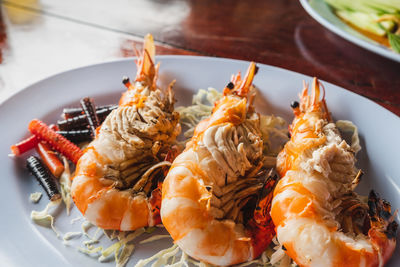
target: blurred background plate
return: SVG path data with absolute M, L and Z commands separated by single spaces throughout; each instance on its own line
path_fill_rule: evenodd
M 395 61 L 400 62 L 400 54 L 395 53 L 390 49 L 367 37 L 352 28 L 341 20 L 333 13 L 331 8 L 326 4 L 324 0 L 299 0 L 303 7 L 308 13 L 313 18 L 326 28 L 340 36 L 345 39 L 357 45 L 373 52 L 382 56 L 386 57 Z

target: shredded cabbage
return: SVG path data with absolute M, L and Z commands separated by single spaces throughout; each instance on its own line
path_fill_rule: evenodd
M 74 223 L 83 219 L 85 219 L 81 216 L 77 217 L 73 219 L 71 219 L 70 224 L 74 224 Z
M 156 235 L 152 236 L 147 239 L 141 241 L 140 244 L 143 244 L 151 242 L 162 239 L 167 238 L 171 238 L 171 236 L 169 235 Z
M 63 239 L 65 241 L 69 240 L 76 237 L 79 237 L 83 234 L 80 232 L 68 232 L 64 234 Z
M 351 121 L 345 120 L 338 120 L 336 123 L 337 128 L 342 131 L 345 132 L 352 132 L 351 144 L 351 148 L 354 152 L 356 155 L 361 149 L 360 142 L 359 140 L 358 129 Z
M 265 260 L 272 266 L 286 267 L 293 266 L 297 266 L 291 259 L 284 251 L 281 244 L 280 244 L 275 235 L 272 241 L 269 248 L 266 251 L 264 260 Z
M 185 253 L 175 244 L 174 245 L 166 249 L 160 251 L 154 255 L 146 259 L 141 259 L 134 267 L 141 267 L 148 266 L 151 262 L 151 267 L 167 266 L 168 267 L 188 267 L 189 263 L 196 266 L 202 267 L 206 267 L 211 266 L 210 264 L 200 261 L 191 258 Z M 280 267 L 296 267 L 297 265 L 286 255 L 281 246 L 275 237 L 271 243 L 270 247 L 265 251 L 262 254 L 258 259 L 237 265 L 237 267 L 243 267 L 253 265 L 257 266 Z M 176 260 L 179 255 L 180 255 L 179 260 Z
M 104 233 L 110 241 L 115 240 L 113 239 L 117 238 L 118 234 L 118 231 L 114 230 L 103 230 Z
M 67 159 L 63 156 L 64 171 L 61 175 L 59 182 L 60 182 L 60 188 L 62 199 L 66 206 L 67 215 L 71 214 L 70 213 L 71 205 L 72 202 L 70 189 L 71 187 L 71 174 L 69 164 Z
M 58 199 L 54 201 L 50 201 L 46 206 L 45 209 L 41 211 L 37 211 L 33 210 L 31 213 L 31 218 L 33 222 L 39 225 L 46 227 L 51 227 L 54 232 L 55 232 L 57 237 L 61 236 L 60 235 L 59 231 L 55 228 L 54 223 L 54 218 L 49 212 L 50 209 L 54 207 L 58 207 L 61 202 L 61 199 Z
M 99 240 L 103 234 L 103 231 L 102 233 L 101 228 L 97 228 L 93 236 L 94 237 L 90 237 L 87 233 L 83 233 L 90 239 L 82 243 L 87 246 L 88 246 L 99 243 Z M 100 234 L 100 235 L 97 234 L 101 233 Z
M 38 203 L 42 196 L 42 193 L 40 192 L 33 192 L 35 193 L 31 193 L 30 196 L 30 201 L 33 203 Z
M 119 232 L 118 236 L 119 242 L 116 242 L 121 244 L 122 248 L 122 249 L 119 253 L 115 252 L 115 258 L 116 266 L 119 267 L 123 267 L 128 261 L 135 248 L 134 244 L 129 244 L 131 241 L 145 233 L 145 228 L 142 227 L 132 232 Z
M 150 234 L 154 232 L 156 229 L 156 227 L 149 227 L 145 229 L 145 232 Z
M 107 248 L 101 251 L 101 256 L 97 259 L 101 262 L 102 262 L 106 261 L 109 256 L 114 254 L 115 262 L 117 262 L 118 258 L 118 253 L 121 247 L 121 243 L 120 242 L 116 242 Z
M 119 235 L 118 237 L 120 241 L 124 244 L 125 244 L 132 241 L 136 238 L 141 235 L 145 232 L 146 232 L 145 228 L 142 227 L 134 231 L 127 234 L 129 232 L 119 232 L 125 234 L 123 235 Z
M 92 227 L 94 226 L 93 224 L 88 221 L 84 221 L 81 226 L 82 231 L 84 235 L 91 239 L 92 239 L 89 235 L 87 231 Z
M 194 130 L 196 126 L 199 122 L 205 118 L 209 117 L 212 111 L 214 103 L 222 97 L 222 93 L 218 92 L 215 88 L 208 88 L 207 90 L 201 89 L 193 97 L 192 101 L 192 105 L 185 107 L 177 107 L 176 109 L 180 114 L 180 124 L 186 129 L 184 133 L 184 138 L 189 138 L 193 136 Z
M 276 157 L 277 155 L 282 149 L 285 143 L 289 140 L 287 122 L 282 118 L 278 116 L 270 115 L 260 115 L 260 128 L 264 144 L 264 153 L 268 156 Z
M 89 249 L 84 248 L 80 247 L 79 246 L 78 251 L 79 251 L 83 253 L 89 255 L 87 256 L 95 257 L 99 255 L 95 255 L 100 252 L 101 252 L 103 248 L 101 247 L 97 247 Z
M 132 244 L 125 244 L 120 254 L 118 260 L 117 258 L 116 265 L 117 267 L 121 267 L 125 266 L 134 250 L 135 246 Z
M 130 244 L 133 240 L 141 235 L 146 232 L 146 228 L 140 228 L 134 231 L 126 232 L 119 231 L 115 230 L 105 230 L 98 227 L 92 238 L 90 236 L 87 232 L 88 227 L 92 227 L 93 225 L 86 221 L 82 226 L 83 234 L 90 239 L 81 243 L 85 246 L 83 247 L 78 247 L 79 251 L 88 255 L 92 257 L 97 257 L 99 262 L 106 262 L 113 256 L 117 267 L 123 267 L 128 261 L 135 248 L 135 244 Z M 93 246 L 93 244 L 99 243 L 99 238 L 103 235 L 107 236 L 111 240 L 117 239 L 119 240 L 104 249 L 103 246 Z M 102 233 L 99 236 L 98 233 Z
M 149 262 L 155 261 L 152 265 L 152 267 L 163 266 L 168 266 L 168 261 L 172 260 L 180 251 L 179 247 L 175 244 L 171 247 L 160 251 L 154 255 L 146 259 L 142 259 L 134 266 L 137 267 L 142 267 L 146 266 Z
M 100 243 L 99 242 L 99 240 L 93 239 L 89 239 L 91 240 L 84 241 L 83 244 L 88 247 L 94 244 Z

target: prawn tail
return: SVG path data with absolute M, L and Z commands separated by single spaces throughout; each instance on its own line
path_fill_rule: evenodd
M 274 190 L 279 178 L 278 177 L 277 173 L 271 170 L 264 184 L 263 189 L 260 193 L 258 202 L 256 207 L 254 211 L 254 217 L 248 223 L 250 233 L 249 233 L 252 238 L 253 255 L 256 259 L 265 249 L 270 243 L 275 235 L 275 227 L 270 216 L 271 206 L 273 195 Z
M 158 181 L 157 186 L 151 193 L 149 200 L 152 216 L 152 225 L 158 225 L 162 223 L 160 214 L 162 198 L 162 189 L 163 181 Z M 174 145 L 167 151 L 164 160 L 172 163 L 175 159 L 181 152 L 181 151 L 178 146 Z M 169 171 L 170 167 L 171 166 L 163 166 L 162 168 L 163 176 L 166 177 Z
M 161 209 L 162 189 L 162 184 L 163 183 L 159 182 L 157 188 L 152 191 L 149 199 L 149 203 L 151 210 L 151 220 L 152 222 L 150 226 L 157 225 L 161 224 L 160 209 Z
M 252 242 L 253 258 L 258 258 L 265 250 L 269 245 L 276 234 L 274 224 L 273 225 L 272 219 L 269 218 L 269 225 L 262 225 L 258 224 L 253 220 L 250 221 L 248 225 L 252 231 L 250 234 Z
M 153 85 L 155 82 L 155 78 L 157 77 L 157 73 L 158 67 L 156 67 L 154 63 L 155 61 L 155 48 L 153 36 L 151 34 L 147 34 L 144 39 L 144 44 L 143 53 L 141 57 L 137 51 L 138 60 L 136 61 L 137 66 L 137 70 L 136 81 L 145 82 L 149 85 Z
M 370 237 L 372 242 L 378 247 L 380 251 L 384 252 L 384 255 L 381 255 L 386 262 L 391 256 L 394 251 L 396 244 L 396 235 L 398 224 L 395 220 L 395 214 L 398 212 L 396 211 L 392 214 L 391 210 L 391 206 L 389 202 L 380 198 L 378 194 L 371 190 L 368 199 L 368 211 L 370 219 L 370 225 L 371 227 L 368 232 L 368 236 Z

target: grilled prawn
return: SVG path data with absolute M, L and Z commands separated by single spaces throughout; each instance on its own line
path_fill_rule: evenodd
M 155 50 L 152 35 L 146 36 L 142 58 L 137 60 L 138 72 L 134 82 L 130 83 L 128 79 L 124 79 L 124 83 L 128 89 L 120 99 L 119 107 L 111 112 L 98 130 L 97 136 L 90 144 L 78 162 L 71 189 L 72 197 L 77 207 L 88 220 L 98 226 L 105 229 L 133 230 L 143 226 L 150 226 L 160 223 L 159 210 L 161 199 L 161 192 L 158 184 L 159 180 L 164 178 L 164 167 L 171 165 L 168 161 L 163 161 L 163 155 L 169 153 L 171 145 L 181 130 L 178 122 L 179 114 L 174 111 L 174 96 L 171 88 L 172 84 L 164 91 L 156 87 L 156 82 L 158 66 L 153 65 Z
M 252 106 L 252 81 L 257 69 L 255 64 L 251 63 L 246 75 L 242 81 L 239 74 L 233 78 L 224 90 L 222 99 L 216 102 L 211 116 L 198 124 L 191 140 L 186 146 L 185 150 L 175 159 L 163 184 L 162 196 L 161 217 L 164 225 L 174 240 L 184 252 L 199 260 L 218 265 L 229 265 L 251 260 L 259 256 L 266 248 L 274 235 L 274 229 L 269 214 L 273 188 L 276 181 L 276 175 L 267 175 L 267 171 L 264 166 L 263 143 L 260 130 L 260 118 Z
M 373 190 L 369 195 L 367 204 L 354 190 L 360 180 L 361 171 L 357 170 L 355 166 L 355 151 L 343 140 L 331 119 L 324 98 L 320 99 L 320 86 L 318 80 L 314 78 L 311 97 L 306 86 L 301 95 L 301 103 L 292 105 L 295 117 L 290 128 L 291 134 L 291 139 L 278 156 L 277 165 L 278 172 L 282 177 L 275 188 L 271 211 L 271 215 L 276 228 L 277 237 L 280 243 L 285 249 L 287 254 L 300 266 L 383 266 L 390 258 L 395 248 L 397 224 L 394 220 L 389 203 L 379 198 Z

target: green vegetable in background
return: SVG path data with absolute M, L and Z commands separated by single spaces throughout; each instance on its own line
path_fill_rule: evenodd
M 400 53 L 400 0 L 324 0 L 335 10 L 336 15 L 342 19 L 354 25 L 363 30 L 382 37 L 387 36 L 390 46 L 395 52 Z
M 394 34 L 389 32 L 388 35 L 389 42 L 392 48 L 395 52 L 400 53 L 400 35 Z
M 360 12 L 356 12 L 344 10 L 337 10 L 336 13 L 340 18 L 351 23 L 361 29 L 372 33 L 379 36 L 385 36 L 387 30 L 392 29 L 395 25 L 393 22 L 389 21 L 382 22 L 382 26 L 385 28 L 380 27 L 376 21 L 380 18 L 377 14 L 369 14 Z
M 364 13 L 374 13 L 379 15 L 384 14 L 400 14 L 400 0 L 324 0 L 329 4 L 336 9 L 341 10 L 356 11 Z

